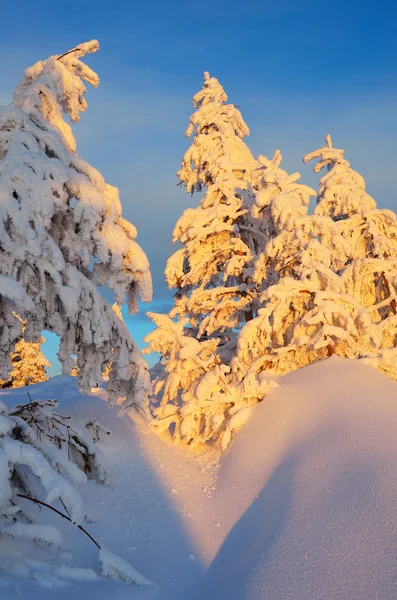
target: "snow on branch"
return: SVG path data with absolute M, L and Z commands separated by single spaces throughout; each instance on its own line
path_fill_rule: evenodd
M 56 526 L 42 523 L 43 518 L 37 523 L 37 512 L 32 509 L 32 505 L 50 510 L 75 526 L 98 547 L 103 575 L 141 585 L 152 583 L 123 559 L 112 554 L 89 533 L 83 524 L 85 520 L 85 509 L 82 498 L 78 490 L 87 480 L 87 474 L 103 482 L 105 473 L 100 460 L 100 452 L 94 448 L 94 438 L 90 433 L 90 427 L 95 437 L 103 429 L 95 422 L 79 423 L 77 419 L 63 416 L 54 411 L 57 405 L 55 401 L 45 400 L 18 406 L 10 411 L 0 401 L 0 536 L 2 548 L 0 555 L 0 565 L 3 575 L 16 574 L 31 577 L 46 587 L 64 586 L 64 579 L 94 579 L 98 576 L 92 570 L 51 564 L 52 556 L 62 544 L 61 532 Z M 49 556 L 44 551 L 44 547 L 28 543 L 44 542 L 53 549 Z M 36 560 L 37 555 L 42 556 L 45 562 Z
M 0 388 L 21 387 L 48 380 L 45 367 L 51 367 L 50 363 L 46 359 L 41 349 L 41 344 L 45 342 L 45 339 L 42 335 L 38 342 L 28 342 L 23 339 L 16 344 L 15 349 L 11 356 L 12 371 L 6 381 L 0 381 Z M 27 324 L 14 312 L 14 316 L 22 322 L 22 333 L 24 333 Z
M 63 118 L 62 111 L 69 116 L 73 123 L 77 123 L 80 119 L 80 113 L 87 109 L 87 103 L 84 97 L 86 90 L 83 79 L 94 87 L 99 86 L 100 80 L 97 74 L 79 59 L 90 53 L 94 53 L 99 50 L 99 43 L 96 39 L 82 44 L 61 55 L 49 57 L 46 61 L 40 61 L 25 70 L 24 77 L 15 92 L 13 104 L 23 110 L 39 126 L 48 127 L 48 123 L 61 133 L 65 144 L 69 150 L 75 152 L 76 144 L 71 128 Z
M 153 426 L 162 431 L 167 429 L 174 439 L 189 444 L 219 442 L 224 448 L 229 442 L 232 435 L 250 414 L 251 398 L 239 380 L 235 380 L 229 367 L 235 351 L 238 333 L 243 324 L 255 315 L 258 305 L 258 288 L 253 277 L 254 262 L 266 237 L 261 228 L 262 222 L 252 211 L 254 196 L 252 183 L 253 173 L 259 165 L 242 139 L 249 131 L 235 105 L 225 104 L 227 97 L 218 80 L 205 73 L 203 89 L 193 97 L 193 105 L 196 110 L 191 117 L 186 136 L 194 135 L 192 144 L 185 154 L 177 177 L 189 193 L 205 189 L 205 194 L 197 207 L 186 209 L 174 227 L 173 240 L 184 245 L 168 260 L 165 275 L 169 288 L 176 288 L 173 308 L 168 315 L 149 314 L 158 327 L 145 338 L 149 345 L 147 352 L 161 352 L 163 361 L 156 370 L 153 403 Z M 268 387 L 264 380 L 262 397 Z
M 43 329 L 51 330 L 61 337 L 59 357 L 65 373 L 69 373 L 77 356 L 80 384 L 85 391 L 101 382 L 103 369 L 112 361 L 108 386 L 111 402 L 125 397 L 124 409 L 134 406 L 144 411 L 149 382 L 147 368 L 126 328 L 101 295 L 97 287 L 105 285 L 112 291 L 118 305 L 127 301 L 130 312 L 136 312 L 138 297 L 148 302 L 152 295 L 151 277 L 147 257 L 135 240 L 137 232 L 134 226 L 123 218 L 118 189 L 105 182 L 101 174 L 75 154 L 74 142 L 63 118 L 63 111 L 75 122 L 86 107 L 83 79 L 96 86 L 100 79 L 79 58 L 98 49 L 96 41 L 80 45 L 68 53 L 42 61 L 27 70 L 10 107 L 0 108 L 0 272 L 0 318 L 2 326 L 2 344 L 0 352 L 0 376 L 4 379 L 10 367 L 9 357 L 21 335 L 21 329 L 11 314 L 16 311 L 27 322 L 25 335 L 26 341 L 39 341 Z
M 320 161 L 313 167 L 316 173 L 326 167 L 328 172 L 320 181 L 320 187 L 317 199 L 316 215 L 327 215 L 336 220 L 345 219 L 349 215 L 359 212 L 376 208 L 376 202 L 365 192 L 365 182 L 362 176 L 352 169 L 349 162 L 344 157 L 344 151 L 333 147 L 331 137 L 327 134 L 325 146 L 306 155 L 302 160 L 306 163 L 319 157 Z
M 152 410 L 154 415 L 152 426 L 159 432 L 168 432 L 174 441 L 196 446 L 209 442 L 218 443 L 224 448 L 228 445 L 234 432 L 242 426 L 251 414 L 253 381 L 248 385 L 248 379 L 243 385 L 232 377 L 230 367 L 222 363 L 217 354 L 219 339 L 212 338 L 202 342 L 189 336 L 184 328 L 187 323 L 186 319 L 176 323 L 166 315 L 148 313 L 158 327 L 144 339 L 149 345 L 145 352 L 160 352 L 164 361 L 162 369 L 156 369 L 153 385 Z M 256 394 L 262 399 L 268 389 L 276 384 L 267 378 L 262 378 L 260 392 L 256 384 Z
M 242 365 L 252 365 L 258 374 L 265 370 L 277 374 L 284 373 L 309 364 L 333 354 L 346 358 L 352 358 L 377 355 L 380 347 L 380 332 L 372 322 L 369 313 L 353 296 L 343 293 L 343 282 L 339 280 L 339 287 L 334 280 L 332 286 L 322 290 L 318 288 L 318 281 L 303 280 L 299 281 L 286 277 L 277 284 L 269 287 L 264 295 L 265 306 L 260 310 L 258 317 L 246 325 L 239 336 L 236 362 L 231 366 L 244 372 Z

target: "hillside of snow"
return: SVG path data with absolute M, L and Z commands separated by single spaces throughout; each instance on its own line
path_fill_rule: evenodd
M 174 448 L 143 427 L 135 424 L 127 417 L 121 418 L 106 404 L 103 390 L 86 397 L 78 392 L 74 379 L 61 376 L 29 388 L 32 398 L 57 398 L 62 413 L 99 418 L 112 433 L 101 445 L 106 455 L 111 484 L 107 486 L 90 482 L 81 488 L 89 513 L 88 531 L 100 542 L 127 560 L 158 585 L 143 588 L 106 580 L 99 576 L 92 579 L 68 579 L 66 565 L 98 570 L 96 547 L 69 523 L 33 507 L 37 519 L 61 527 L 63 542 L 61 550 L 39 548 L 56 567 L 63 564 L 63 575 L 51 584 L 51 573 L 44 573 L 45 589 L 26 572 L 10 574 L 10 562 L 0 541 L 0 597 L 12 600 L 18 598 L 72 600 L 116 598 L 122 600 L 303 600 L 395 600 L 397 596 L 397 385 L 365 363 L 332 358 L 285 376 L 256 409 L 249 423 L 239 432 L 223 457 L 212 453 L 197 454 L 185 448 Z M 0 399 L 10 406 L 27 400 L 25 388 L 0 391 Z

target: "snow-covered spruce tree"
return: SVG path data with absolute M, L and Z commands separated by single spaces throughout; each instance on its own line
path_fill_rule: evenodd
M 195 446 L 211 441 L 220 443 L 223 449 L 227 447 L 234 431 L 238 430 L 250 415 L 253 403 L 252 387 L 254 382 L 247 379 L 243 382 L 233 381 L 230 374 L 230 367 L 221 362 L 217 353 L 219 339 L 215 337 L 200 341 L 186 334 L 187 318 L 175 321 L 167 315 L 148 313 L 157 326 L 155 330 L 146 336 L 145 341 L 150 345 L 143 352 L 158 352 L 166 359 L 153 368 L 153 409 L 154 417 L 152 424 L 159 432 L 169 431 L 173 441 L 186 443 Z M 261 393 L 263 397 L 268 389 L 276 384 L 268 376 L 261 379 Z M 258 394 L 258 379 L 255 383 Z
M 242 138 L 250 133 L 238 109 L 233 104 L 225 104 L 227 97 L 218 80 L 205 73 L 203 89 L 192 98 L 195 109 L 185 136 L 189 137 L 194 133 L 193 142 L 185 154 L 178 175 L 180 183 L 189 193 L 204 190 L 205 194 L 198 207 L 185 210 L 174 229 L 173 241 L 182 243 L 183 247 L 167 261 L 166 277 L 169 287 L 177 290 L 174 297 L 175 305 L 170 314 L 179 318 L 188 317 L 192 335 L 201 341 L 215 335 L 221 340 L 218 348 L 223 362 L 230 362 L 236 337 L 236 331 L 246 319 L 251 318 L 254 312 L 255 288 L 252 281 L 252 262 L 255 257 L 256 232 L 255 221 L 249 214 L 251 172 L 258 165 Z
M 98 49 L 98 41 L 92 41 L 80 45 L 64 55 L 54 56 L 27 69 L 11 105 L 0 109 L 0 367 L 3 380 L 10 368 L 9 359 L 15 345 L 22 337 L 22 324 L 13 317 L 14 310 L 26 321 L 25 341 L 39 341 L 43 329 L 53 331 L 61 337 L 59 355 L 64 374 L 69 374 L 73 366 L 73 356 L 77 356 L 79 383 L 84 391 L 99 383 L 103 370 L 111 359 L 112 366 L 107 387 L 111 403 L 124 396 L 124 409 L 134 406 L 144 408 L 149 384 L 147 368 L 126 328 L 96 288 L 105 284 L 114 292 L 116 302 L 122 304 L 127 297 L 130 312 L 136 311 L 138 294 L 146 301 L 151 299 L 151 279 L 147 258 L 135 240 L 136 228 L 122 217 L 118 190 L 106 183 L 98 171 L 78 157 L 71 127 L 64 118 L 64 114 L 75 123 L 86 108 L 84 79 L 96 87 L 99 83 L 99 77 L 79 59 L 85 55 Z
M 83 527 L 86 513 L 82 498 L 78 490 L 87 480 L 87 476 L 102 481 L 106 479 L 100 452 L 93 443 L 102 429 L 94 420 L 84 424 L 54 412 L 57 402 L 49 400 L 35 402 L 10 410 L 0 401 L 0 569 L 4 579 L 9 575 L 29 578 L 46 587 L 55 587 L 65 585 L 65 579 L 96 579 L 96 573 L 90 569 L 59 564 L 62 557 L 58 550 L 62 542 L 60 531 L 53 525 L 43 523 L 43 516 L 51 510 L 78 527 L 97 547 L 99 552 L 103 575 L 121 579 L 131 583 L 146 584 L 150 582 L 123 559 L 114 555 L 90 536 Z M 36 516 L 42 511 L 39 522 Z M 68 453 L 63 451 L 66 446 Z
M 352 169 L 349 162 L 344 158 L 344 150 L 332 147 L 331 135 L 327 135 L 325 146 L 306 155 L 303 160 L 306 163 L 314 159 L 320 159 L 313 169 L 316 173 L 327 167 L 327 173 L 321 178 L 319 192 L 317 198 L 317 204 L 314 215 L 329 216 L 339 223 L 342 234 L 351 246 L 353 259 L 362 258 L 397 259 L 397 215 L 390 210 L 376 208 L 376 202 L 365 190 L 365 182 L 362 176 Z
M 392 355 L 396 346 L 397 339 L 394 334 L 397 309 L 397 281 L 395 276 L 397 263 L 397 215 L 389 210 L 376 208 L 375 200 L 365 192 L 365 180 L 350 167 L 349 163 L 344 157 L 344 150 L 333 148 L 331 137 L 327 134 L 325 146 L 305 156 L 304 162 L 319 158 L 314 170 L 318 172 L 326 167 L 328 172 L 321 179 L 315 214 L 330 216 L 337 224 L 343 237 L 351 247 L 350 258 L 342 274 L 345 291 L 351 295 L 368 310 L 372 322 L 379 325 L 382 336 L 379 356 L 376 360 L 377 366 L 396 379 L 397 372 L 393 364 Z
M 158 327 L 145 338 L 149 345 L 147 352 L 159 352 L 164 362 L 162 369 L 157 369 L 154 383 L 155 401 L 153 425 L 162 430 L 169 429 L 174 440 L 195 444 L 211 441 L 220 441 L 224 448 L 230 440 L 232 432 L 243 423 L 251 409 L 240 381 L 235 384 L 230 375 L 230 362 L 235 351 L 237 335 L 243 323 L 255 315 L 257 308 L 257 287 L 252 277 L 254 260 L 267 241 L 266 232 L 262 231 L 262 221 L 251 213 L 254 196 L 251 184 L 251 173 L 258 165 L 242 139 L 249 131 L 235 105 L 225 104 L 227 96 L 218 81 L 205 72 L 203 89 L 193 97 L 195 110 L 186 133 L 188 137 L 194 133 L 193 143 L 185 154 L 178 176 L 181 184 L 191 193 L 204 190 L 205 194 L 197 208 L 185 210 L 175 227 L 173 241 L 182 243 L 182 247 L 168 261 L 165 274 L 169 287 L 177 289 L 174 298 L 174 307 L 168 315 L 149 314 Z M 263 393 L 267 388 L 263 381 Z
M 305 162 L 314 158 L 320 158 L 316 171 L 327 165 L 329 172 L 321 181 L 314 215 L 291 218 L 285 223 L 284 228 L 267 246 L 266 251 L 271 257 L 273 248 L 278 249 L 277 259 L 287 254 L 288 275 L 270 288 L 261 296 L 265 306 L 259 312 L 258 318 L 246 325 L 240 334 L 237 356 L 232 366 L 242 375 L 260 373 L 263 369 L 281 373 L 300 367 L 335 353 L 346 358 L 364 358 L 393 376 L 397 373 L 392 364 L 392 358 L 397 339 L 394 333 L 397 308 L 397 281 L 395 277 L 396 262 L 394 258 L 395 230 L 396 216 L 390 211 L 377 210 L 373 199 L 366 193 L 364 180 L 354 171 L 343 157 L 343 151 L 332 147 L 331 138 L 327 135 L 325 147 L 306 156 Z M 288 249 L 288 238 L 296 248 L 292 256 L 292 269 Z
M 262 296 L 264 306 L 259 311 L 258 317 L 245 325 L 239 337 L 237 354 L 233 366 L 242 379 L 256 377 L 264 371 L 276 374 L 283 374 L 335 354 L 345 358 L 377 357 L 381 340 L 380 330 L 371 320 L 369 312 L 352 296 L 344 292 L 343 279 L 329 270 L 329 279 L 325 278 L 326 268 L 321 277 L 315 276 L 297 280 L 290 277 L 283 278 L 276 284 L 269 287 Z
M 7 381 L 0 381 L 0 388 L 22 387 L 36 383 L 42 382 L 47 380 L 46 368 L 51 366 L 41 350 L 41 344 L 45 342 L 45 339 L 42 335 L 38 342 L 26 342 L 23 338 L 15 345 L 15 349 L 11 356 L 12 371 L 10 373 Z M 22 322 L 22 334 L 27 324 Z M 20 319 L 19 315 L 15 315 L 16 318 Z
M 336 271 L 343 267 L 349 256 L 350 246 L 341 236 L 339 229 L 329 217 L 308 215 L 308 210 L 311 196 L 315 196 L 316 192 L 311 188 L 298 182 L 300 173 L 290 174 L 280 168 L 281 152 L 277 149 L 271 161 L 263 156 L 257 157 L 262 167 L 256 170 L 254 215 L 262 217 L 269 240 L 255 263 L 254 280 L 264 289 L 286 276 L 298 279 L 304 276 L 305 270 L 312 271 L 317 268 L 321 271 L 324 265 Z
M 260 257 L 256 261 L 254 278 L 265 290 L 261 297 L 263 308 L 259 310 L 259 316 L 245 325 L 239 337 L 237 354 L 232 363 L 233 376 L 244 382 L 250 382 L 246 387 L 254 393 L 253 399 L 260 400 L 260 383 L 266 372 L 281 373 L 310 363 L 335 352 L 346 353 L 344 327 L 352 336 L 359 309 L 352 299 L 339 295 L 344 292 L 342 282 L 337 273 L 347 262 L 351 246 L 343 239 L 337 226 L 329 216 L 308 215 L 309 199 L 316 194 L 310 187 L 298 183 L 299 173 L 289 174 L 280 168 L 281 154 L 277 150 L 271 160 L 259 156 L 262 167 L 257 170 L 256 193 L 254 212 L 262 215 L 269 232 L 269 241 Z M 251 384 L 258 380 L 258 387 Z M 354 343 L 359 344 L 358 338 Z

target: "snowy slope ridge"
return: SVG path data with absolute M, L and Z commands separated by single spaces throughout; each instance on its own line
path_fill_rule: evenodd
M 80 395 L 72 378 L 60 377 L 29 388 L 34 397 L 56 397 L 68 413 L 100 419 L 113 433 L 102 447 L 107 455 L 111 486 L 103 486 L 90 482 L 80 490 L 93 522 L 86 525 L 92 535 L 159 584 L 159 588 L 138 587 L 98 578 L 84 582 L 84 573 L 56 591 L 57 600 L 107 599 L 111 596 L 118 600 L 283 600 L 395 600 L 397 596 L 397 476 L 397 385 L 365 363 L 334 357 L 282 377 L 280 387 L 271 391 L 220 459 L 211 454 L 198 455 L 185 448 L 170 447 L 145 427 L 140 428 L 126 418 L 117 418 L 115 411 L 107 407 L 103 390 L 91 396 Z M 62 553 L 52 559 L 66 566 L 97 569 L 95 548 L 67 523 L 62 530 Z M 11 578 L 0 572 L 0 598 L 54 599 L 54 590 L 45 590 L 21 577 Z M 21 402 L 22 389 L 0 393 L 1 401 Z
M 260 405 L 251 421 L 242 431 L 223 459 L 217 486 L 217 501 L 228 515 L 236 505 L 242 515 L 229 530 L 206 576 L 205 591 L 198 598 L 226 598 L 230 600 L 337 599 L 352 600 L 397 598 L 397 466 L 397 386 L 387 378 L 363 364 L 334 357 L 284 377 L 281 387 L 270 393 L 268 399 Z

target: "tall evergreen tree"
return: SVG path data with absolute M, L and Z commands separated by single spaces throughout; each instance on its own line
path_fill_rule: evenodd
M 272 210 L 274 202 L 278 214 L 283 215 L 282 193 L 279 213 L 276 201 L 266 203 L 273 224 L 274 236 L 266 248 L 267 261 L 280 263 L 284 277 L 269 287 L 262 296 L 263 307 L 256 319 L 246 325 L 240 333 L 237 354 L 231 366 L 243 377 L 255 375 L 265 370 L 278 373 L 283 373 L 334 354 L 348 358 L 364 358 L 393 376 L 397 373 L 392 365 L 397 339 L 397 287 L 395 248 L 397 218 L 394 213 L 377 209 L 375 202 L 366 192 L 364 179 L 353 170 L 343 156 L 343 150 L 333 148 L 331 138 L 327 136 L 325 146 L 303 157 L 305 162 L 319 157 L 315 172 L 327 166 L 328 172 L 321 180 L 314 214 L 288 215 L 278 231 Z
M 205 191 L 198 207 L 185 210 L 174 229 L 173 242 L 182 242 L 182 247 L 168 261 L 165 275 L 170 288 L 176 288 L 173 308 L 168 316 L 148 313 L 158 326 L 145 340 L 150 344 L 147 350 L 160 353 L 164 362 L 154 387 L 160 404 L 154 411 L 154 424 L 161 429 L 170 429 L 174 438 L 189 443 L 199 443 L 212 439 L 227 444 L 232 431 L 238 427 L 248 407 L 240 381 L 236 386 L 230 377 L 230 363 L 235 351 L 238 332 L 242 325 L 253 317 L 256 311 L 257 286 L 253 279 L 253 267 L 259 248 L 258 240 L 262 222 L 251 213 L 254 197 L 252 186 L 252 173 L 258 165 L 242 138 L 250 133 L 238 110 L 233 104 L 225 104 L 227 97 L 219 81 L 205 73 L 203 89 L 193 97 L 194 111 L 186 134 L 189 138 L 194 132 L 193 143 L 185 154 L 177 177 L 188 193 Z
M 397 378 L 397 371 L 394 364 L 396 357 L 397 336 L 395 332 L 397 321 L 397 280 L 396 276 L 397 262 L 397 215 L 390 210 L 378 209 L 375 201 L 366 191 L 364 178 L 351 168 L 350 164 L 344 157 L 344 151 L 333 147 L 331 137 L 327 134 L 325 146 L 305 156 L 304 161 L 319 159 L 314 169 L 317 173 L 325 167 L 328 172 L 321 178 L 315 214 L 330 216 L 337 224 L 342 236 L 350 246 L 350 257 L 341 273 L 344 290 L 358 301 L 368 311 L 372 322 L 378 325 L 381 338 L 378 357 L 369 360 L 392 377 Z
M 189 193 L 204 190 L 205 194 L 198 207 L 185 210 L 174 229 L 173 241 L 182 243 L 183 247 L 168 260 L 165 277 L 170 288 L 178 288 L 174 298 L 175 305 L 170 316 L 181 318 L 188 317 L 192 335 L 201 341 L 215 335 L 221 339 L 222 360 L 228 362 L 231 356 L 236 337 L 236 331 L 244 321 L 252 317 L 252 305 L 255 295 L 250 276 L 254 254 L 255 221 L 250 215 L 252 196 L 250 192 L 251 171 L 258 165 L 242 138 L 250 133 L 239 111 L 233 104 L 225 104 L 227 97 L 218 80 L 205 73 L 203 89 L 192 98 L 195 109 L 185 136 L 194 135 L 193 143 L 185 154 L 178 176 L 181 183 Z
M 326 166 L 328 172 L 320 181 L 320 186 L 315 214 L 330 216 L 336 223 L 342 236 L 350 246 L 350 256 L 342 273 L 346 291 L 352 295 L 370 311 L 374 322 L 378 322 L 396 313 L 397 290 L 394 275 L 397 258 L 397 215 L 390 210 L 378 209 L 375 200 L 365 192 L 365 180 L 351 168 L 349 163 L 344 157 L 344 150 L 333 148 L 331 137 L 327 134 L 325 146 L 305 156 L 305 162 L 316 158 L 320 159 L 315 168 L 316 173 Z
M 109 377 L 108 389 L 111 402 L 124 397 L 124 408 L 145 406 L 149 382 L 147 368 L 127 329 L 101 295 L 97 286 L 107 285 L 120 305 L 127 299 L 130 312 L 136 311 L 138 294 L 144 300 L 151 299 L 151 281 L 148 260 L 135 240 L 136 228 L 122 217 L 118 190 L 106 183 L 98 171 L 78 157 L 71 127 L 63 115 L 75 123 L 86 108 L 84 80 L 97 87 L 100 78 L 79 59 L 98 48 L 98 41 L 92 41 L 80 45 L 69 52 L 37 63 L 28 69 L 15 93 L 12 106 L 0 108 L 0 330 L 0 375 L 5 378 L 10 367 L 9 358 L 16 344 L 22 337 L 22 324 L 12 316 L 16 311 L 26 322 L 25 341 L 39 341 L 42 330 L 51 330 L 61 337 L 59 356 L 65 374 L 69 374 L 77 357 L 79 383 L 86 391 L 100 382 L 103 370 L 111 358 L 113 367 Z
M 300 173 L 289 174 L 280 168 L 281 154 L 277 149 L 271 161 L 260 155 L 258 159 L 263 166 L 257 170 L 259 176 L 255 186 L 257 190 L 255 197 L 254 214 L 262 215 L 268 232 L 269 240 L 256 262 L 254 279 L 265 289 L 287 275 L 296 279 L 306 276 L 311 276 L 316 269 L 321 272 L 325 267 L 337 271 L 345 265 L 350 251 L 349 245 L 341 236 L 338 228 L 329 217 L 308 214 L 310 198 L 317 193 L 311 188 L 298 182 L 300 178 Z

